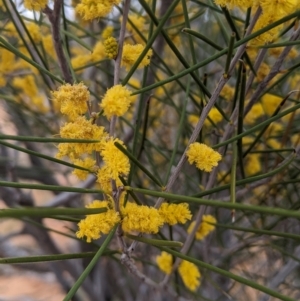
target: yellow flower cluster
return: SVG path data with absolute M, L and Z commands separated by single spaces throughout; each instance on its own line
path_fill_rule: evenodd
M 137 28 L 141 34 L 143 34 L 145 37 L 147 32 L 146 22 L 145 18 L 143 16 L 134 14 L 130 14 L 128 18 L 131 22 L 127 22 L 126 25 L 126 30 L 127 30 L 129 34 L 127 39 L 125 40 L 127 41 L 137 43 L 144 43 L 144 41 L 137 32 L 135 28 Z M 122 16 L 120 19 L 120 23 L 122 20 Z M 134 27 L 132 25 L 133 23 Z
M 36 81 L 35 77 L 32 75 L 27 75 L 21 77 L 19 76 L 15 77 L 12 82 L 12 86 L 20 90 L 22 92 L 20 93 L 19 93 L 17 98 L 20 102 L 25 103 L 30 107 L 39 111 L 37 112 L 47 112 L 48 108 L 46 106 L 45 101 L 45 97 L 41 94 L 40 94 Z
M 126 232 L 139 232 L 151 234 L 156 234 L 165 222 L 171 225 L 178 223 L 184 223 L 192 217 L 187 204 L 172 205 L 172 206 L 163 210 L 164 214 L 161 214 L 161 211 L 149 206 L 142 205 L 138 205 L 134 203 L 128 202 L 125 207 L 123 206 L 124 194 L 120 198 L 121 208 L 121 220 L 118 214 L 114 215 L 113 213 L 114 209 L 109 210 L 105 213 L 88 216 L 78 224 L 79 230 L 76 234 L 78 238 L 87 237 L 89 242 L 90 240 L 99 238 L 99 233 L 101 232 L 106 234 L 109 230 L 107 226 L 107 220 L 108 216 L 112 216 L 112 222 L 109 226 L 113 227 L 117 221 L 122 223 L 122 229 Z M 97 208 L 108 207 L 108 202 L 104 201 L 96 201 L 88 208 Z M 93 224 L 99 219 L 99 224 L 97 227 Z M 182 217 L 178 216 L 181 211 Z M 170 216 L 174 214 L 174 219 Z
M 74 69 L 81 68 L 80 70 L 76 70 L 76 72 L 81 72 L 84 70 L 84 66 L 91 63 L 92 62 L 97 62 L 102 60 L 106 58 L 105 52 L 105 48 L 102 41 L 100 39 L 94 46 L 92 52 L 86 51 L 86 49 L 83 50 L 82 48 L 78 47 L 74 47 L 72 50 L 73 56 L 71 60 L 71 64 Z
M 160 270 L 164 272 L 165 274 L 169 275 L 172 271 L 172 267 L 173 261 L 172 256 L 168 253 L 163 251 L 160 255 L 156 256 L 156 262 Z
M 114 5 L 118 5 L 121 1 L 122 0 L 103 0 L 99 1 L 95 0 L 83 0 L 78 4 L 75 9 L 77 14 L 78 13 L 81 17 L 82 15 L 83 20 L 90 20 L 97 19 L 103 17 L 104 17 L 109 14 L 112 10 Z
M 27 92 L 25 93 L 30 97 L 34 97 L 37 93 L 38 95 L 38 89 L 33 75 L 26 75 L 28 76 L 19 77 L 15 77 L 12 82 L 12 84 L 14 87 Z
M 261 158 L 260 154 L 248 154 L 245 161 L 245 171 L 247 176 L 251 176 L 256 174 L 260 172 L 262 167 L 260 158 Z
M 260 6 L 262 9 L 262 13 L 258 21 L 255 26 L 254 31 L 256 31 L 274 22 L 291 13 L 296 10 L 299 6 L 299 0 L 215 0 L 215 3 L 221 6 L 226 6 L 230 8 L 237 7 L 244 9 L 251 7 L 256 7 Z M 266 32 L 259 36 L 254 43 L 264 43 L 273 41 L 276 37 L 283 25 L 281 25 Z
M 173 204 L 163 203 L 159 209 L 159 213 L 166 223 L 170 225 L 174 225 L 178 223 L 184 224 L 189 220 L 193 217 L 192 216 L 190 212 L 189 207 L 187 203 L 175 204 Z
M 96 124 L 92 124 L 90 119 L 89 121 L 84 117 L 78 117 L 75 121 L 67 123 L 61 127 L 60 132 L 60 137 L 65 138 L 78 139 L 101 140 L 101 142 L 91 143 L 61 143 L 57 146 L 59 151 L 56 156 L 57 158 L 61 158 L 65 156 L 69 156 L 71 160 L 75 160 L 85 153 L 90 154 L 94 151 L 101 151 L 103 148 L 103 144 L 107 136 L 104 127 L 98 126 Z
M 107 39 L 112 36 L 114 31 L 114 27 L 112 26 L 107 26 L 103 31 L 101 35 L 102 39 L 106 40 Z
M 262 102 L 262 106 L 266 114 L 270 116 L 272 115 L 280 104 L 283 99 L 282 97 L 279 97 L 275 95 L 271 94 L 268 93 L 263 96 L 261 100 Z
M 197 289 L 200 285 L 200 279 L 201 275 L 199 270 L 196 265 L 190 262 L 183 260 L 185 261 L 182 261 L 178 268 L 179 275 L 180 275 L 182 279 L 185 286 L 192 291 L 196 291 Z
M 35 23 L 32 22 L 26 25 L 26 26 L 30 34 L 30 35 L 35 43 L 40 43 L 42 40 L 42 35 L 40 27 Z
M 177 204 L 163 204 L 158 210 L 152 207 L 144 206 L 145 205 L 140 206 L 134 203 L 127 203 L 126 206 L 121 209 L 121 213 L 124 218 L 122 222 L 122 229 L 126 232 L 136 231 L 146 233 L 157 233 L 160 227 L 165 223 L 172 225 L 179 223 L 183 224 L 190 220 L 192 216 L 187 203 Z
M 80 159 L 75 159 L 73 162 L 74 164 L 92 171 L 95 169 L 96 165 L 96 161 L 90 157 L 88 157 L 82 160 Z M 77 176 L 79 179 L 84 180 L 86 179 L 89 173 L 89 171 L 79 169 L 75 169 L 73 172 L 73 174 Z
M 110 195 L 112 192 L 111 177 L 110 168 L 107 166 L 105 165 L 98 169 L 97 176 L 97 183 L 99 183 L 100 187 L 100 189 L 108 195 Z M 119 187 L 123 185 L 119 178 L 117 178 L 116 181 L 116 186 Z
M 208 117 L 212 120 L 214 124 L 216 124 L 222 121 L 223 119 L 223 117 L 217 108 L 213 107 L 210 111 L 208 115 Z M 205 119 L 204 124 L 204 125 L 209 126 L 211 126 L 212 125 L 210 121 L 207 119 Z
M 141 206 L 134 203 L 128 202 L 125 207 L 121 211 L 123 218 L 122 223 L 122 227 L 125 232 L 130 232 L 134 231 L 146 233 L 152 233 L 154 234 L 158 232 L 160 227 L 163 225 L 164 221 L 160 215 L 157 209 L 150 207 L 142 205 Z
M 121 65 L 125 67 L 128 71 L 137 60 L 143 51 L 145 47 L 143 45 L 139 44 L 134 45 L 126 44 L 125 44 L 123 48 Z M 150 63 L 150 59 L 152 55 L 152 50 L 150 49 L 144 57 L 140 64 L 139 64 L 138 68 L 142 68 L 149 65 Z
M 32 10 L 39 11 L 45 8 L 48 2 L 48 0 L 24 0 L 24 7 L 29 10 Z
M 106 55 L 109 59 L 115 59 L 117 57 L 118 51 L 118 44 L 117 40 L 113 37 L 108 37 L 104 42 L 105 53 Z
M 237 7 L 245 9 L 246 8 L 250 7 L 254 5 L 254 0 L 215 0 L 215 3 L 218 5 L 222 6 L 226 6 L 230 8 Z
M 85 207 L 90 208 L 106 208 L 107 210 L 106 212 L 98 214 L 89 215 L 84 219 L 80 221 L 78 225 L 79 229 L 76 233 L 77 238 L 81 238 L 86 237 L 87 242 L 91 242 L 93 240 L 101 238 L 101 234 L 108 234 L 115 225 L 120 222 L 120 218 L 118 213 L 113 209 L 111 209 L 112 204 L 107 201 L 102 201 L 96 200 L 91 204 Z
M 101 155 L 104 162 L 104 166 L 101 172 L 105 172 L 106 176 L 108 176 L 112 179 L 114 180 L 118 180 L 120 175 L 121 176 L 127 176 L 130 170 L 130 163 L 128 157 L 121 152 L 113 143 L 117 142 L 125 147 L 122 141 L 116 138 L 117 139 L 110 139 L 102 144 L 102 148 L 100 152 Z
M 236 90 L 232 87 L 228 85 L 225 85 L 220 94 L 220 96 L 227 100 L 227 101 L 231 101 L 233 98 L 235 91 Z
M 100 108 L 102 108 L 104 112 L 104 115 L 109 119 L 113 116 L 120 116 L 124 115 L 127 111 L 132 101 L 132 97 L 130 96 L 131 92 L 131 91 L 121 85 L 116 85 L 111 88 L 107 90 L 106 94 L 104 96 L 100 105 Z
M 105 48 L 102 42 L 103 41 L 98 41 L 94 46 L 93 51 L 90 58 L 93 62 L 99 61 L 104 59 L 105 57 Z
M 247 124 L 251 124 L 255 122 L 256 120 L 257 119 L 264 115 L 264 110 L 261 104 L 262 103 L 257 103 L 253 105 L 251 109 L 248 113 L 244 119 L 244 123 Z
M 75 169 L 73 173 L 80 179 L 85 179 L 90 171 L 97 172 L 98 178 L 97 180 L 104 192 L 111 193 L 111 180 L 116 180 L 119 187 L 121 184 L 118 176 L 127 176 L 130 169 L 129 159 L 119 150 L 115 147 L 114 143 L 117 142 L 123 145 L 122 140 L 109 138 L 108 134 L 103 127 L 94 123 L 92 119 L 88 120 L 83 116 L 87 111 L 87 102 L 89 99 L 89 92 L 87 87 L 82 83 L 72 85 L 68 84 L 62 86 L 56 91 L 52 92 L 53 99 L 60 106 L 61 112 L 68 116 L 72 122 L 65 123 L 60 129 L 61 138 L 99 140 L 99 142 L 93 143 L 60 143 L 58 146 L 58 152 L 56 157 L 61 158 L 65 156 L 69 157 L 73 163 L 89 170 L 87 171 Z M 102 105 L 105 115 L 109 117 L 115 114 L 119 116 L 128 109 L 131 100 L 130 91 L 120 85 L 118 85 L 108 90 L 102 101 Z M 95 166 L 95 160 L 91 156 L 92 152 L 97 152 L 102 156 L 103 164 L 101 168 Z
M 198 240 L 202 240 L 212 232 L 215 228 L 214 224 L 216 223 L 216 218 L 210 215 L 203 215 L 201 224 L 200 225 L 196 232 L 195 237 Z M 191 223 L 187 231 L 189 233 L 191 233 L 193 230 L 195 226 L 195 221 Z
M 59 104 L 60 106 L 61 113 L 66 115 L 73 121 L 79 116 L 85 114 L 87 110 L 87 102 L 89 101 L 90 95 L 87 87 L 81 82 L 73 85 L 67 84 L 60 86 L 58 90 L 52 92 L 53 101 Z
M 184 284 L 188 289 L 195 292 L 200 285 L 200 281 L 201 275 L 199 270 L 196 265 L 188 261 L 183 260 L 180 264 L 178 268 L 178 270 L 180 277 L 181 277 Z M 160 270 L 167 274 L 170 274 L 172 270 L 172 262 L 173 264 L 172 256 L 166 252 L 163 251 L 160 255 L 156 257 L 156 262 Z
M 204 144 L 196 142 L 197 143 L 192 143 L 189 147 L 186 153 L 186 155 L 190 164 L 191 164 L 195 163 L 196 167 L 201 170 L 208 172 L 212 171 L 213 167 L 217 166 L 222 157 L 219 153 L 215 151 L 211 148 Z

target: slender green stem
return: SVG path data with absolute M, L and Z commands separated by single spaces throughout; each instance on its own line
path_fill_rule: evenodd
M 20 147 L 16 145 L 2 141 L 3 140 L 0 140 L 0 144 L 16 150 L 32 155 L 57 163 L 61 165 L 63 165 L 74 168 L 91 172 L 90 170 L 83 167 L 66 162 L 49 156 L 43 154 L 38 152 L 32 151 L 26 148 Z
M 48 138 L 29 136 L 24 136 L 6 135 L 0 135 L 0 140 L 5 140 L 24 141 L 34 142 L 49 143 L 92 143 L 101 142 L 101 140 L 77 139 L 56 138 Z
M 232 144 L 233 152 L 232 159 L 232 163 L 230 179 L 230 202 L 233 204 L 235 204 L 236 200 L 236 175 L 237 157 L 238 156 L 237 149 L 237 143 L 235 140 Z M 235 209 L 233 209 L 231 210 L 232 222 L 235 222 Z
M 195 31 L 189 28 L 183 28 L 182 31 L 184 33 L 186 33 L 202 40 L 209 45 L 216 49 L 220 51 L 224 48 L 218 45 L 207 37 L 198 32 Z
M 170 241 L 154 239 L 151 239 L 135 235 L 133 235 L 126 233 L 125 235 L 129 238 L 137 241 L 145 243 L 150 245 L 159 246 L 174 247 L 179 248 L 183 246 L 183 243 L 178 241 Z
M 232 58 L 232 56 L 234 48 L 234 43 L 236 35 L 233 31 L 230 37 L 230 41 L 229 42 L 227 55 L 225 68 L 224 77 L 227 77 L 228 75 L 228 73 L 230 65 Z
M 0 181 L 0 186 L 17 188 L 30 189 L 42 190 L 51 191 L 73 192 L 86 193 L 104 193 L 102 190 L 96 189 L 76 188 L 76 187 L 63 186 L 49 185 L 33 184 L 21 183 L 5 181 Z
M 276 231 L 272 231 L 261 229 L 248 228 L 235 226 L 223 224 L 218 224 L 220 223 L 216 224 L 213 224 L 217 227 L 228 229 L 232 229 L 232 230 L 245 232 L 258 234 L 261 235 L 275 236 L 285 238 L 293 239 L 299 241 L 300 241 L 300 235 L 289 233 Z
M 93 209 L 85 208 L 47 208 L 27 207 L 22 207 L 22 209 L 17 208 L 15 209 L 4 209 L 0 210 L 0 218 L 9 218 L 32 217 L 50 217 L 58 215 L 83 215 L 98 214 L 106 212 L 108 210 L 105 208 L 97 208 Z
M 117 226 L 115 226 L 108 235 L 102 245 L 97 252 L 89 264 L 71 289 L 63 300 L 63 301 L 67 301 L 71 300 L 83 282 L 90 273 L 98 261 L 105 251 L 113 237 L 116 230 Z

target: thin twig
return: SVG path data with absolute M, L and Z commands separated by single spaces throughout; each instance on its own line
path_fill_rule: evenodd
M 63 0 L 57 0 L 55 1 L 54 2 L 54 7 L 52 11 L 47 5 L 43 11 L 46 15 L 47 15 L 52 27 L 52 32 L 54 44 L 54 46 L 58 60 L 64 79 L 66 82 L 71 84 L 73 83 L 73 79 L 63 50 L 61 37 L 60 36 L 60 14 L 63 3 Z

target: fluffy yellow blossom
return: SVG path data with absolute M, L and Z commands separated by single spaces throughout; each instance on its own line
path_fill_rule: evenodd
M 199 270 L 197 266 L 194 264 L 190 262 L 183 260 L 180 264 L 178 268 L 178 270 L 179 274 L 182 279 L 184 284 L 188 289 L 195 292 L 200 285 L 200 279 L 201 275 Z M 164 272 L 166 274 L 170 274 L 172 270 L 173 259 L 171 255 L 166 252 L 162 251 L 161 254 L 156 257 L 156 262 L 160 270 Z
M 275 16 L 277 20 L 295 11 L 299 2 L 296 0 L 259 0 L 259 3 L 262 9 L 263 13 L 264 14 L 270 16 Z
M 211 224 L 217 223 L 216 222 L 216 218 L 210 215 L 203 215 L 201 224 L 200 225 L 196 232 L 195 237 L 198 240 L 202 240 L 212 232 L 215 228 L 215 226 Z M 191 223 L 187 231 L 189 233 L 191 233 L 193 230 L 195 226 L 195 221 Z
M 218 5 L 222 6 L 226 6 L 230 8 L 236 7 L 241 8 L 247 8 L 253 6 L 253 5 L 255 1 L 253 0 L 215 0 L 215 3 Z
M 71 62 L 73 69 L 77 69 L 80 68 L 79 70 L 75 70 L 76 72 L 80 72 L 79 73 L 84 71 L 84 66 L 85 66 L 90 63 L 91 55 L 87 54 L 83 54 L 72 58 L 71 61 Z
M 72 53 L 71 64 L 73 68 L 73 69 L 82 68 L 79 70 L 74 70 L 77 72 L 83 72 L 84 70 L 84 66 L 90 63 L 92 54 L 87 51 L 85 50 L 87 49 L 83 49 L 80 47 L 73 47 L 71 51 Z
M 104 114 L 109 120 L 112 116 L 117 115 L 115 116 L 120 116 L 124 115 L 127 111 L 132 101 L 132 97 L 130 96 L 131 92 L 130 90 L 129 90 L 125 87 L 121 85 L 116 85 L 109 89 L 108 89 L 100 105 L 104 112 Z
M 266 94 L 262 97 L 261 102 L 262 100 L 262 106 L 267 115 L 271 116 L 275 111 L 280 104 L 282 100 L 282 98 L 272 94 Z
M 112 26 L 106 26 L 101 35 L 101 37 L 105 40 L 113 35 L 114 29 L 114 27 Z
M 103 41 L 98 41 L 95 45 L 92 52 L 91 56 L 91 60 L 94 62 L 96 62 L 104 59 L 105 57 L 105 48 L 102 42 Z
M 214 108 L 211 109 L 208 115 L 208 117 L 212 120 L 214 124 L 216 124 L 222 121 L 223 119 L 223 117 L 220 113 L 218 109 L 214 107 Z M 209 126 L 211 126 L 212 125 L 210 121 L 207 119 L 205 119 L 204 124 L 204 125 Z
M 290 52 L 288 54 L 288 58 L 293 59 L 295 59 L 299 57 L 299 53 L 298 53 L 297 49 L 293 48 L 291 48 Z
M 86 113 L 88 108 L 87 105 L 88 100 L 89 102 L 90 94 L 87 87 L 83 83 L 79 83 L 73 85 L 67 84 L 60 86 L 57 91 L 52 91 L 52 96 L 54 101 L 60 104 L 61 108 L 61 113 L 66 115 L 70 118 L 73 122 L 77 117 Z
M 162 250 L 161 255 L 156 256 L 156 262 L 160 270 L 164 272 L 166 274 L 170 274 L 172 270 L 172 266 L 173 260 L 172 255 L 171 255 L 168 253 L 163 251 Z
M 101 140 L 97 143 L 61 143 L 57 146 L 59 151 L 56 156 L 57 158 L 61 158 L 64 156 L 69 156 L 73 160 L 78 158 L 85 153 L 89 154 L 95 151 L 99 151 L 103 149 L 103 144 L 108 134 L 105 132 L 104 127 L 99 126 L 95 124 L 92 124 L 90 120 L 88 120 L 84 117 L 78 117 L 74 122 L 70 122 L 61 127 L 60 131 L 60 135 L 62 138 L 81 139 Z
M 129 15 L 129 18 L 131 21 L 135 26 L 135 27 L 141 31 L 144 29 L 145 25 L 145 18 L 143 16 L 137 15 Z M 131 32 L 129 33 L 134 33 L 135 31 L 135 30 L 130 23 L 131 22 L 127 22 L 126 27 L 127 31 Z
M 29 99 L 29 104 L 28 104 L 31 108 L 33 104 L 33 108 L 37 110 L 38 112 L 45 113 L 49 111 L 49 110 L 45 103 L 46 102 L 46 98 L 42 95 L 40 94 L 38 94 L 30 98 Z
M 256 174 L 261 171 L 261 165 L 260 158 L 260 154 L 249 154 L 246 156 L 245 165 L 245 169 L 246 175 L 251 176 Z
M 180 264 L 178 268 L 178 271 L 182 279 L 185 286 L 190 290 L 194 292 L 195 292 L 200 285 L 200 279 L 201 275 L 199 270 L 198 267 L 194 264 L 190 262 L 183 260 Z
M 5 34 L 6 36 L 18 38 L 19 36 L 18 31 L 17 31 L 15 26 L 12 22 L 8 22 L 5 26 L 4 28 Z
M 256 45 L 264 44 L 265 43 L 274 41 L 277 38 L 280 31 L 282 27 L 282 25 L 280 25 L 267 31 L 257 37 L 253 40 L 252 39 L 251 44 Z M 254 32 L 259 30 L 266 26 L 270 25 L 271 24 L 277 20 L 273 14 L 269 14 L 263 13 L 259 18 L 254 28 Z
M 21 90 L 28 95 L 28 96 L 33 97 L 38 94 L 38 89 L 35 80 L 34 76 L 30 75 L 25 75 L 27 76 L 19 77 L 15 77 L 12 82 L 12 85 L 16 88 L 20 89 Z
M 143 205 L 138 205 L 134 203 L 127 202 L 126 207 L 121 208 L 121 213 L 123 218 L 122 223 L 122 227 L 125 232 L 130 232 L 135 231 L 145 233 L 154 234 L 158 232 L 160 227 L 162 226 L 164 222 L 157 209 Z
M 88 157 L 83 160 L 79 159 L 75 159 L 72 163 L 78 166 L 83 167 L 90 170 L 92 172 L 96 164 L 96 161 L 93 159 L 89 157 Z M 85 180 L 87 177 L 89 173 L 90 172 L 85 170 L 79 169 L 75 169 L 73 172 L 73 174 L 77 176 L 80 180 Z
M 122 141 L 116 138 L 115 140 L 111 139 L 103 143 L 103 145 L 102 149 L 100 153 L 103 159 L 104 163 L 106 167 L 106 172 L 110 175 L 111 179 L 117 180 L 118 179 L 120 175 L 127 176 L 130 170 L 130 165 L 128 157 L 119 150 L 114 144 L 116 142 L 123 145 L 124 146 Z
M 112 189 L 111 180 L 112 180 L 111 173 L 111 168 L 105 165 L 98 170 L 97 175 L 97 183 L 101 184 L 100 185 L 100 189 L 109 195 L 112 193 Z M 114 180 L 116 180 L 116 186 L 119 187 L 123 185 L 120 179 L 118 178 Z
M 228 101 L 231 101 L 233 99 L 234 93 L 235 92 L 234 88 L 228 85 L 225 85 L 220 94 L 220 96 L 221 96 Z
M 51 34 L 49 34 L 47 35 L 42 37 L 43 48 L 44 48 L 47 54 L 48 54 L 54 59 L 56 58 L 56 54 L 53 42 L 53 39 Z
M 108 234 L 111 230 L 120 220 L 119 214 L 115 212 L 115 210 L 110 208 L 111 204 L 107 201 L 102 201 L 96 200 L 91 204 L 85 207 L 90 208 L 107 208 L 107 211 L 103 213 L 90 215 L 86 216 L 86 218 L 82 220 L 78 223 L 79 230 L 76 233 L 76 237 L 81 238 L 86 237 L 87 242 L 91 242 L 93 240 L 100 238 L 101 234 Z
M 118 44 L 117 40 L 113 37 L 108 37 L 104 42 L 104 47 L 106 56 L 110 59 L 115 59 L 117 57 L 118 51 Z
M 228 173 L 224 171 L 219 171 L 217 175 L 217 179 L 219 183 L 220 182 L 222 184 L 228 184 L 230 181 L 230 173 Z
M 39 11 L 45 8 L 48 2 L 48 0 L 24 0 L 24 7 L 29 10 L 32 10 Z
M 131 21 L 130 23 L 129 20 L 126 24 L 126 28 L 129 33 L 129 37 L 127 40 L 130 38 L 129 44 L 132 40 L 135 43 L 144 43 L 144 41 L 137 32 L 135 28 L 137 28 L 141 34 L 142 33 L 145 37 L 146 35 L 147 29 L 145 25 L 145 21 L 146 21 L 144 17 L 136 14 L 130 14 L 128 19 Z M 132 26 L 131 22 L 133 23 L 133 24 L 135 27 Z M 120 21 L 123 19 L 121 18 L 120 17 L 121 20 Z
M 4 48 L 0 47 L 0 66 L 1 74 L 4 74 L 9 73 L 15 70 L 16 66 L 14 53 L 13 53 L 8 50 Z
M 0 88 L 5 87 L 5 86 L 7 82 L 4 76 L 0 75 Z
M 112 10 L 114 5 L 118 5 L 121 1 L 122 0 L 104 0 L 100 1 L 92 0 L 83 0 L 78 4 L 75 9 L 76 13 L 77 13 L 81 16 L 83 20 L 91 20 L 100 18 L 105 16 L 109 14 Z
M 213 168 L 214 167 L 218 165 L 218 161 L 220 161 L 222 157 L 219 153 L 215 151 L 211 148 L 204 144 L 196 142 L 197 143 L 192 143 L 189 147 L 186 153 L 186 155 L 190 164 L 191 164 L 195 163 L 196 167 L 201 170 L 208 172 L 211 172 Z
M 259 103 L 257 103 L 253 105 L 251 109 L 248 113 L 244 119 L 244 123 L 246 124 L 250 124 L 254 123 L 257 119 L 264 115 L 264 110 L 261 104 Z
M 269 74 L 270 70 L 270 66 L 267 64 L 263 62 L 260 66 L 257 72 L 256 82 L 260 82 Z
M 274 149 L 280 149 L 282 146 L 282 144 L 275 139 L 271 138 L 269 139 L 268 139 L 266 143 L 268 147 L 270 147 Z
M 174 225 L 178 223 L 184 224 L 193 217 L 189 209 L 188 203 L 174 204 L 163 203 L 159 209 L 159 213 L 162 217 L 164 220 L 164 222 L 170 225 Z
M 27 24 L 26 26 L 29 32 L 31 37 L 35 43 L 40 43 L 42 39 L 42 36 L 40 28 L 36 23 L 30 22 L 32 23 Z
M 193 115 L 189 115 L 188 118 L 188 122 L 194 127 L 195 127 L 199 120 L 199 116 L 192 114 Z
M 143 51 L 145 47 L 143 45 L 139 44 L 134 45 L 126 44 L 125 44 L 123 48 L 121 66 L 125 66 L 128 71 L 133 65 L 139 57 Z M 150 59 L 152 55 L 152 51 L 150 48 L 147 53 L 142 60 L 139 65 L 138 68 L 142 68 L 150 64 Z

